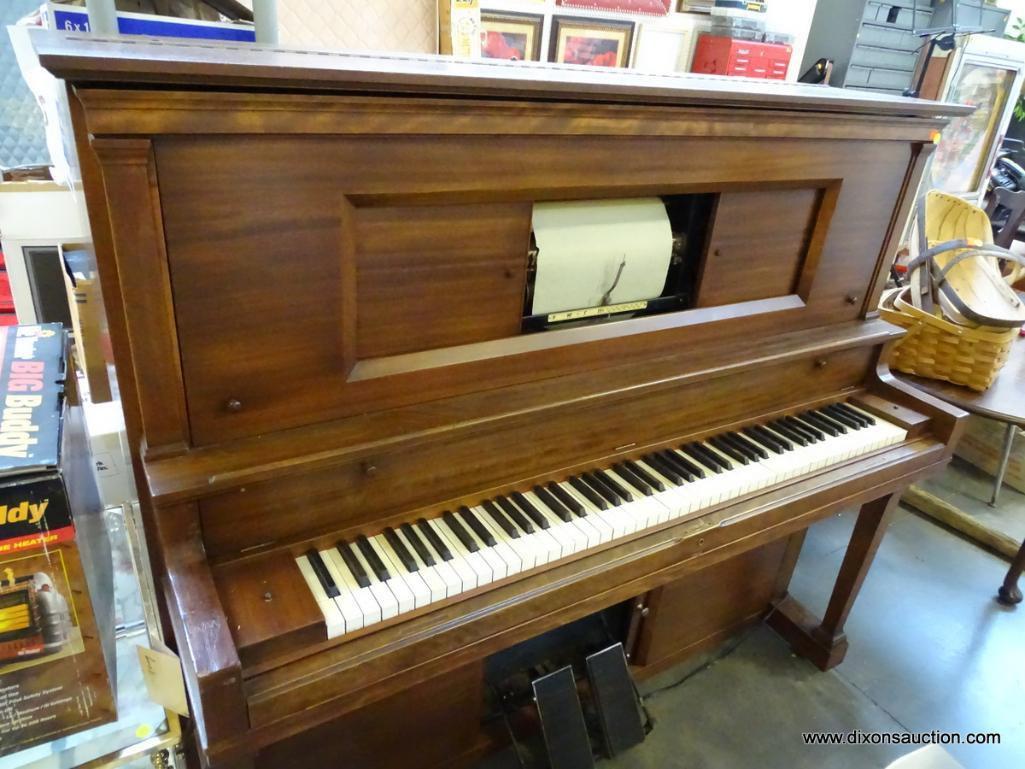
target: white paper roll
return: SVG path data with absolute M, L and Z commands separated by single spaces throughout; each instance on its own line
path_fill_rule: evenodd
M 533 229 L 538 250 L 532 314 L 542 314 L 650 299 L 659 296 L 664 286 L 672 252 L 672 231 L 663 202 L 658 198 L 540 203 L 533 208 Z

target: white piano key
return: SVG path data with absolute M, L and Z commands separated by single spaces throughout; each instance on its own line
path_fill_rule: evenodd
M 445 560 L 430 541 L 422 533 L 418 524 L 415 528 L 425 546 L 435 562 L 434 568 L 446 586 L 446 596 L 451 597 L 476 586 L 476 576 L 469 568 L 465 567 L 466 576 L 454 567 L 452 561 Z
M 580 493 L 569 483 L 560 483 L 559 486 L 582 506 L 587 513 L 585 519 L 595 516 L 613 529 L 613 540 L 628 535 L 630 522 L 625 516 L 613 509 L 602 510 L 588 500 L 584 495 Z
M 295 559 L 300 571 L 324 618 L 327 631 L 328 638 L 332 638 L 345 633 L 345 623 L 341 613 L 333 599 L 328 597 L 306 556 L 302 555 Z
M 344 620 L 346 633 L 361 629 L 364 625 L 363 615 L 345 579 L 346 570 L 343 562 L 341 570 L 331 554 L 336 553 L 333 547 L 327 550 L 318 551 L 340 594 L 334 600 Z
M 342 579 L 356 603 L 362 617 L 364 627 L 380 622 L 382 618 L 380 606 L 369 588 L 361 588 L 355 578 L 349 570 L 336 548 L 332 548 L 328 551 L 324 551 L 334 564 Z
M 401 575 L 393 567 L 390 560 L 380 545 L 383 536 L 368 537 L 371 546 L 383 563 L 390 576 L 384 583 L 394 596 L 398 604 L 398 613 L 404 613 L 415 609 L 415 599 L 412 592 Z
M 493 582 L 504 578 L 508 575 L 508 563 L 491 547 L 483 540 L 477 534 L 458 514 L 457 517 L 463 525 L 464 530 L 471 541 L 475 543 L 478 547 L 477 554 L 485 561 L 491 572 Z
M 472 507 L 471 510 L 487 531 L 495 539 L 496 544 L 490 548 L 506 563 L 506 576 L 513 575 L 524 570 L 523 560 L 511 545 L 512 539 L 498 525 L 493 522 L 487 512 L 482 507 Z
M 516 537 L 512 537 L 505 533 L 504 529 L 489 518 L 486 522 L 493 530 L 501 532 L 506 543 L 521 560 L 521 570 L 528 570 L 547 561 L 543 559 L 539 561 L 540 554 L 539 549 L 535 542 L 521 530 L 509 516 L 499 507 L 495 505 L 496 514 L 520 535 Z
M 445 561 L 428 541 L 428 546 L 436 556 L 438 563 L 442 562 L 457 575 L 461 585 L 460 592 L 465 592 L 478 587 L 478 575 L 450 546 L 447 538 L 437 525 L 437 519 L 426 520 L 427 526 L 432 529 L 444 545 L 448 548 L 452 558 Z
M 426 605 L 430 602 L 430 591 L 426 584 L 418 573 L 408 571 L 385 536 L 381 535 L 371 539 L 378 549 L 387 557 L 385 563 L 392 575 L 393 579 L 400 579 L 412 595 L 414 608 L 419 608 Z
M 546 506 L 531 490 L 523 494 L 524 498 L 531 504 L 549 524 L 548 533 L 559 542 L 562 548 L 562 556 L 565 557 L 587 547 L 587 537 L 571 523 L 566 523 Z
M 430 602 L 434 603 L 444 599 L 449 596 L 449 591 L 445 581 L 440 574 L 436 566 L 428 566 L 423 560 L 403 530 L 396 528 L 396 534 L 405 546 L 417 564 L 419 570 L 418 572 L 430 591 Z
M 476 583 L 478 587 L 493 582 L 493 577 L 490 567 L 478 553 L 471 553 L 465 548 L 454 533 L 440 517 L 429 522 L 448 547 L 453 556 L 454 560 L 466 564 L 476 575 Z
M 378 579 L 375 572 L 369 564 L 359 547 L 352 546 L 351 551 L 366 573 L 370 582 L 369 591 L 380 607 L 382 621 L 396 616 L 399 612 L 399 605 L 394 595 L 384 582 Z

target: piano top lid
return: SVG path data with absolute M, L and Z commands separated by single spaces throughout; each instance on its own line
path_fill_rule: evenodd
M 29 33 L 41 64 L 57 77 L 79 84 L 179 85 L 191 89 L 220 88 L 285 89 L 292 91 L 333 91 L 430 96 L 466 96 L 500 98 L 542 98 L 581 102 L 698 105 L 913 117 L 947 117 L 971 113 L 974 107 L 808 84 L 684 73 L 664 74 L 534 62 L 470 61 L 443 56 L 361 53 L 297 49 L 248 44 L 193 42 L 180 39 L 127 36 L 116 38 L 34 29 Z

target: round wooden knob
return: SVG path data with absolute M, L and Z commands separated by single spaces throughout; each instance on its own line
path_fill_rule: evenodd
M 236 398 L 232 398 L 226 401 L 226 409 L 230 412 L 235 413 L 239 412 L 242 408 L 242 402 Z
M 818 369 L 822 369 L 826 367 L 828 362 L 825 358 L 820 358 L 815 360 L 815 367 Z
M 854 305 L 858 303 L 859 297 L 854 294 L 848 294 L 845 298 L 845 302 L 849 305 Z
M 374 464 L 368 463 L 363 463 L 363 469 L 364 475 L 368 477 L 373 477 L 378 473 L 378 468 Z

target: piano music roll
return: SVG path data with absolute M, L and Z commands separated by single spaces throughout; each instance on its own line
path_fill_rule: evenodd
M 533 208 L 533 229 L 538 248 L 537 271 L 534 287 L 532 313 L 549 314 L 572 310 L 637 302 L 659 296 L 662 292 L 671 260 L 673 235 L 665 205 L 660 198 L 538 203 Z

